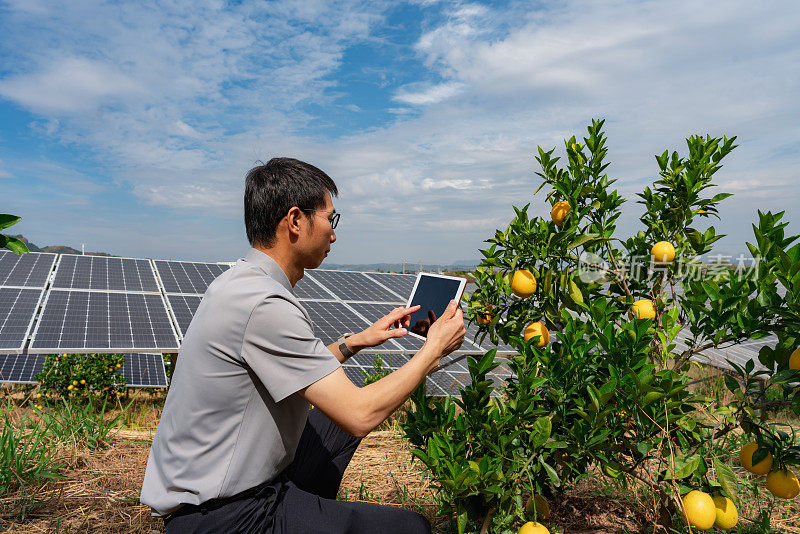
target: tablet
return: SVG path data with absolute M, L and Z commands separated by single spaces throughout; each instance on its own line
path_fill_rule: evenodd
M 406 307 L 421 305 L 419 310 L 411 314 L 408 332 L 420 338 L 425 339 L 429 328 L 434 321 L 443 314 L 450 301 L 454 299 L 459 303 L 466 283 L 465 278 L 430 273 L 419 273 Z

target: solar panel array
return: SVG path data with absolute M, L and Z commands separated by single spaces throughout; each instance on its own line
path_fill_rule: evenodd
M 134 353 L 136 354 L 124 354 L 125 359 L 122 367 L 116 371 L 123 376 L 126 387 L 167 387 L 167 379 L 162 354 Z M 44 369 L 46 355 L 22 353 L 18 354 L 0 355 L 0 383 L 27 383 L 32 384 L 37 382 L 35 377 Z
M 146 386 L 167 385 L 160 353 L 176 351 L 210 283 L 229 268 L 226 264 L 32 253 L 20 256 L 0 250 L 0 355 L 0 377 L 6 381 L 30 382 L 41 367 L 42 354 L 61 352 L 126 352 L 126 364 L 123 368 L 128 384 Z M 417 275 L 329 270 L 309 270 L 293 289 L 312 319 L 316 334 L 327 344 L 334 343 L 342 333 L 360 331 L 408 300 Z M 468 324 L 467 338 L 460 349 L 447 357 L 428 382 L 429 393 L 439 395 L 457 393 L 458 386 L 469 381 L 465 359 L 468 354 L 480 354 L 496 346 L 488 340 L 476 340 L 478 325 Z M 359 386 L 373 370 L 373 354 L 380 354 L 386 368 L 394 370 L 406 363 L 424 344 L 424 340 L 408 334 L 352 358 L 344 364 L 345 371 Z M 757 360 L 759 347 L 777 341 L 769 338 L 744 343 L 734 347 L 704 351 L 692 358 L 725 369 L 728 358 L 743 365 L 748 360 Z M 490 375 L 498 383 L 511 372 L 502 365 Z M 686 347 L 688 331 L 683 331 L 677 340 L 679 350 Z M 497 347 L 500 354 L 514 354 L 514 348 L 501 343 Z

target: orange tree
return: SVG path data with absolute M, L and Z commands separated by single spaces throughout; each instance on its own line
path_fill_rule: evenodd
M 35 377 L 39 384 L 39 392 L 47 398 L 79 399 L 108 398 L 114 400 L 125 392 L 125 380 L 119 371 L 124 364 L 124 354 L 57 354 L 47 356 L 42 371 Z
M 655 527 L 665 531 L 683 516 L 695 528 L 706 529 L 715 521 L 712 497 L 736 499 L 733 470 L 713 442 L 739 425 L 759 444 L 751 459 L 755 463 L 772 453 L 777 471 L 800 463 L 800 454 L 793 434 L 768 422 L 766 391 L 775 387 L 782 393 L 776 402 L 800 412 L 800 394 L 790 386 L 800 375 L 788 367 L 800 323 L 800 250 L 792 237 L 785 237 L 781 214 L 759 214 L 755 245 L 747 244 L 755 260 L 745 268 L 709 270 L 697 257 L 709 253 L 720 236 L 713 227 L 697 228 L 702 219 L 714 216 L 727 193 L 707 194 L 722 159 L 735 148 L 734 139 L 690 136 L 687 156 L 666 152 L 656 157 L 660 177 L 640 194 L 642 230 L 624 240 L 616 236 L 616 225 L 624 201 L 605 172 L 607 150 L 602 121 L 593 121 L 581 143 L 574 137 L 565 141 L 567 168 L 559 168 L 553 150 L 538 149 L 541 183 L 534 194 L 549 186 L 545 199 L 552 208 L 549 219 L 528 215 L 529 204 L 518 209 L 507 228 L 495 232 L 476 272 L 477 291 L 467 297 L 469 318 L 479 324 L 482 335 L 514 345 L 519 354 L 506 361 L 514 376 L 499 388 L 499 401 L 489 401 L 496 389 L 487 374 L 498 365 L 493 352 L 469 361 L 471 380 L 458 399 L 431 399 L 420 390 L 412 397 L 415 408 L 402 428 L 419 458 L 431 472 L 443 509 L 458 532 L 511 532 L 527 519 L 542 521 L 546 514 L 525 503 L 535 494 L 549 496 L 575 482 L 594 464 L 607 476 L 646 485 L 658 497 L 653 516 Z M 752 361 L 725 378 L 736 401 L 725 405 L 689 391 L 688 363 L 710 349 L 772 334 L 779 336 L 778 347 L 761 349 L 759 371 Z M 711 502 L 711 515 L 702 507 Z M 778 282 L 787 290 L 781 297 Z

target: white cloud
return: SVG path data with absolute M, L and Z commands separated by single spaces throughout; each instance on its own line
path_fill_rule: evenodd
M 693 133 L 739 135 L 740 148 L 725 160 L 718 190 L 737 193 L 722 209 L 730 248 L 748 239 L 757 197 L 759 207 L 788 206 L 790 221 L 798 204 L 796 131 L 800 74 L 787 66 L 800 62 L 796 30 L 800 22 L 791 2 L 760 4 L 740 0 L 697 2 L 621 1 L 613 3 L 517 4 L 496 8 L 470 3 L 447 4 L 445 20 L 427 22 L 413 49 L 426 72 L 393 91 L 393 121 L 329 140 L 317 132 L 306 104 L 355 111 L 363 107 L 358 99 L 348 102 L 339 87 L 330 95 L 349 45 L 375 38 L 385 6 L 357 2 L 332 5 L 322 2 L 260 3 L 228 8 L 211 1 L 188 5 L 174 4 L 157 11 L 130 5 L 123 25 L 113 7 L 39 4 L 37 15 L 10 5 L 8 28 L 42 28 L 0 40 L 14 44 L 20 55 L 0 85 L 0 94 L 40 114 L 35 132 L 68 145 L 87 147 L 145 202 L 171 213 L 208 212 L 239 221 L 244 172 L 257 160 L 288 154 L 321 166 L 340 186 L 341 233 L 329 261 L 362 261 L 424 258 L 434 262 L 473 257 L 483 238 L 509 220 L 512 205 L 533 202 L 529 213 L 547 215 L 542 193 L 534 199 L 538 166 L 533 157 L 537 144 L 563 152 L 561 139 L 583 133 L 591 117 L 607 117 L 610 174 L 629 201 L 620 231 L 633 230 L 639 208 L 633 196 L 657 175 L 653 155 L 667 149 L 686 152 L 684 138 Z M 86 62 L 86 74 L 69 76 L 64 95 L 53 89 L 58 67 L 71 58 Z M 232 241 L 227 255 L 234 256 L 241 243 Z M 74 35 L 92 35 L 84 43 Z
M 463 90 L 465 84 L 455 83 L 446 83 L 437 85 L 417 84 L 416 83 L 399 89 L 393 99 L 399 102 L 414 105 L 426 105 L 435 104 L 443 101 L 455 96 Z
M 72 57 L 64 57 L 45 65 L 39 71 L 13 76 L 0 82 L 0 95 L 32 109 L 42 112 L 70 113 L 94 110 L 100 105 L 128 96 L 145 94 L 147 90 L 140 82 L 126 75 L 110 65 L 84 58 Z

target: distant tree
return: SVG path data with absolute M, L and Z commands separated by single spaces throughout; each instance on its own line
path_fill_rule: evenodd
M 23 254 L 29 252 L 28 248 L 24 242 L 17 238 L 5 235 L 0 232 L 0 248 L 5 248 L 17 254 Z M 8 214 L 0 214 L 0 230 L 7 228 L 14 225 L 20 221 L 21 217 Z

